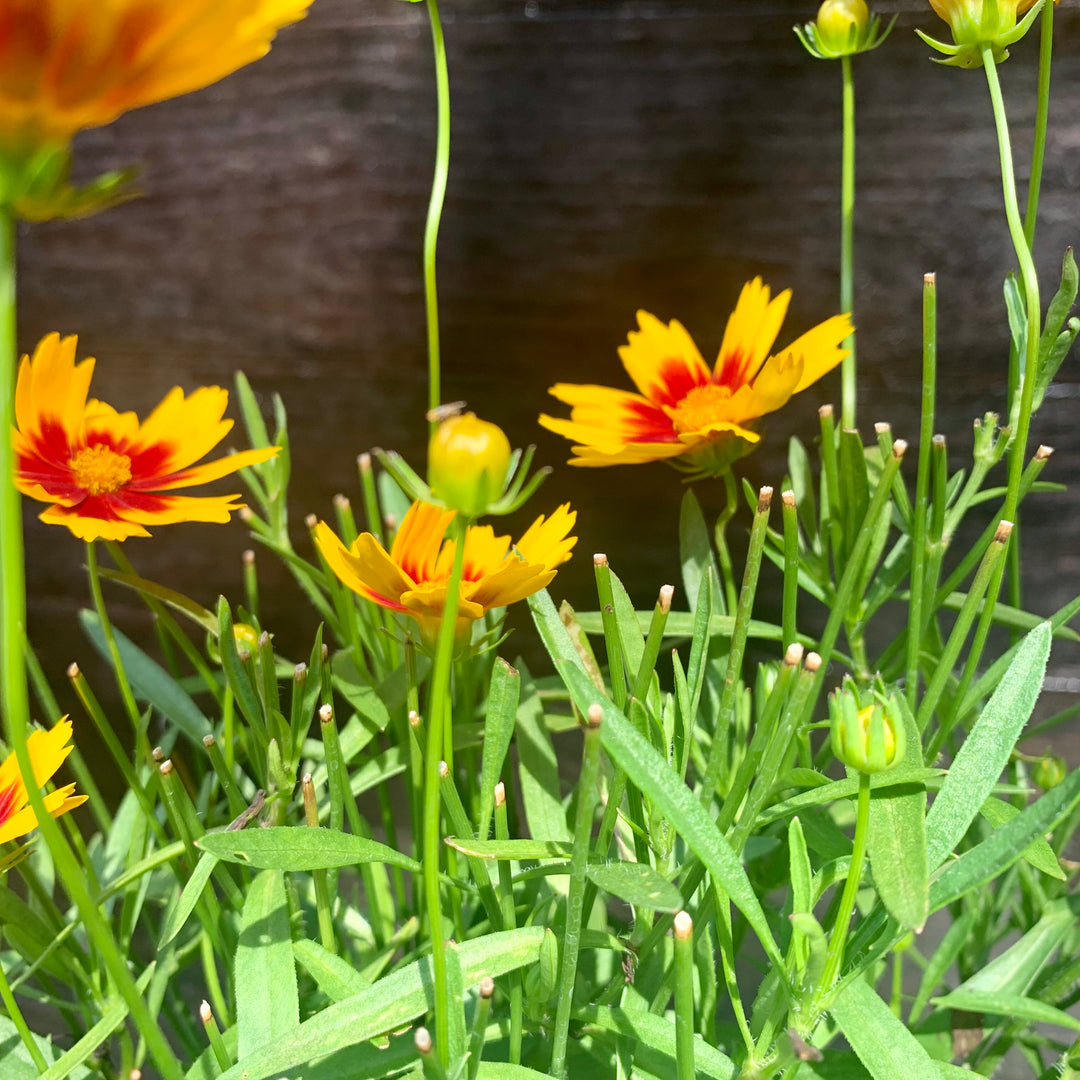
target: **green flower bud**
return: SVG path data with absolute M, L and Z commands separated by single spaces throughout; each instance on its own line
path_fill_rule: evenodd
M 949 65 L 972 68 L 982 66 L 982 51 L 984 47 L 992 48 L 994 62 L 1000 62 L 1008 57 L 1008 47 L 1020 39 L 1028 30 L 1042 5 L 1041 0 L 1033 0 L 1022 7 L 1026 14 L 1021 22 L 1017 22 L 1021 9 L 1020 0 L 928 0 L 934 10 L 950 27 L 955 45 L 951 45 L 932 39 L 921 31 L 917 31 L 922 39 L 950 59 L 941 62 Z
M 245 650 L 253 656 L 257 655 L 258 649 L 259 633 L 254 627 L 248 624 L 238 622 L 233 625 L 233 635 L 237 650 Z
M 818 47 L 823 52 L 839 56 L 856 52 L 860 41 L 869 24 L 869 11 L 865 0 L 824 0 L 819 9 L 814 25 Z
M 863 773 L 875 773 L 890 769 L 902 760 L 905 752 L 905 737 L 904 728 L 898 717 L 898 708 L 891 699 L 885 702 L 878 700 L 861 707 L 856 693 L 849 687 L 830 696 L 831 744 L 834 754 L 844 765 Z
M 498 426 L 478 419 L 473 412 L 443 420 L 433 434 L 429 447 L 428 481 L 434 495 L 448 507 L 471 517 L 478 517 L 502 495 L 511 458 L 511 448 L 507 437 Z
M 1062 783 L 1067 776 L 1068 768 L 1066 761 L 1062 758 L 1056 755 L 1048 753 L 1036 763 L 1033 772 L 1033 778 L 1037 786 L 1044 791 L 1048 791 Z

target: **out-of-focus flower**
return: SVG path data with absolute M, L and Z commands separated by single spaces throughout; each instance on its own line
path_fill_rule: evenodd
M 872 50 L 878 47 L 891 32 L 896 17 L 883 27 L 879 16 L 871 16 L 866 0 L 824 0 L 814 21 L 794 28 L 796 34 L 803 45 L 814 57 L 821 59 L 834 59 Z
M 770 288 L 758 277 L 744 286 L 734 313 L 729 318 L 718 359 L 710 371 L 687 331 L 676 321 L 666 324 L 644 311 L 638 311 L 639 331 L 629 333 L 629 343 L 618 350 L 624 366 L 640 393 L 593 385 L 556 384 L 548 392 L 573 408 L 569 421 L 542 414 L 541 425 L 576 442 L 570 464 L 589 467 L 666 460 L 696 475 L 720 475 L 761 439 L 754 425 L 837 366 L 847 353 L 839 345 L 853 330 L 849 315 L 836 315 L 813 328 L 784 349 L 769 356 L 784 318 L 791 294 L 789 289 L 770 300 Z
M 205 87 L 266 54 L 278 29 L 303 17 L 312 0 L 0 0 L 0 143 L 6 148 L 66 143 L 77 131 L 111 122 L 123 112 Z
M 107 173 L 81 188 L 70 185 L 70 141 L 78 131 L 109 123 L 125 111 L 205 87 L 266 54 L 278 29 L 303 17 L 312 0 L 0 0 L 0 202 L 28 220 L 86 216 L 133 196 L 131 170 Z
M 1008 48 L 1026 34 L 1042 6 L 1043 0 L 1030 0 L 1022 5 L 1025 14 L 1021 22 L 1017 22 L 1021 9 L 1021 0 L 928 0 L 934 10 L 951 28 L 954 45 L 933 39 L 920 30 L 916 31 L 925 42 L 948 58 L 939 62 L 952 66 L 970 68 L 982 66 L 982 53 L 984 48 L 990 48 L 995 62 L 1000 62 L 1008 57 Z
M 38 821 L 31 806 L 27 806 L 28 794 L 22 779 L 16 757 L 13 751 L 0 766 L 0 844 L 24 836 L 38 827 Z M 64 716 L 48 731 L 36 730 L 29 735 L 26 745 L 32 764 L 35 783 L 40 787 L 51 778 L 73 749 L 69 744 L 72 732 L 71 722 Z M 84 803 L 88 797 L 84 795 L 74 796 L 75 784 L 69 784 L 44 796 L 44 806 L 51 816 L 56 817 Z
M 410 616 L 418 622 L 425 642 L 433 643 L 438 633 L 454 559 L 455 542 L 445 537 L 455 512 L 416 501 L 405 515 L 388 553 L 370 533 L 361 534 L 348 549 L 325 522 L 318 522 L 315 537 L 320 550 L 337 577 L 353 591 L 387 609 Z M 545 587 L 555 576 L 556 568 L 568 559 L 577 539 L 569 534 L 577 518 L 566 503 L 548 517 L 540 516 L 514 546 L 508 536 L 496 536 L 491 526 L 470 526 L 466 532 L 463 579 L 460 588 L 456 638 L 463 641 L 473 622 L 490 610 L 520 601 Z
M 1034 6 L 1037 0 L 1019 0 L 1018 8 L 1017 9 L 1018 15 L 1024 15 Z M 1054 0 L 1055 5 L 1061 1 L 1059 0 Z
M 482 515 L 490 504 L 499 499 L 505 486 L 511 457 L 511 447 L 505 434 L 497 425 L 478 419 L 472 412 L 442 420 L 432 435 L 429 448 L 428 480 L 432 493 L 450 508 L 474 518 Z
M 905 733 L 898 706 L 890 700 L 877 700 L 861 708 L 858 695 L 852 688 L 846 688 L 830 696 L 831 743 L 834 755 L 846 766 L 864 773 L 874 773 L 889 769 L 903 760 L 906 743 Z
M 104 402 L 87 398 L 95 360 L 75 364 L 77 338 L 49 334 L 38 344 L 32 360 L 24 355 L 19 369 L 15 405 L 16 485 L 24 495 L 51 504 L 40 516 L 44 522 L 67 526 L 80 540 L 116 540 L 149 535 L 146 527 L 188 521 L 225 523 L 239 506 L 239 495 L 196 497 L 173 494 L 175 490 L 213 481 L 276 455 L 278 447 L 254 449 L 199 465 L 194 464 L 227 436 L 233 422 L 224 418 L 229 392 L 219 387 L 202 387 L 186 397 L 179 387 L 173 389 L 142 424 L 133 412 L 120 413 Z

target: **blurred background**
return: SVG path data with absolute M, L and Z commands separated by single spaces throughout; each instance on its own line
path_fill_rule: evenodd
M 661 464 L 596 471 L 565 468 L 569 445 L 536 425 L 555 380 L 629 385 L 616 355 L 640 308 L 682 321 L 711 360 L 743 282 L 755 275 L 795 293 L 780 345 L 838 309 L 840 66 L 807 56 L 791 29 L 816 14 L 813 0 L 445 0 L 452 103 L 452 162 L 438 255 L 445 394 L 504 426 L 515 444 L 534 442 L 555 473 L 513 527 L 567 499 L 579 510 L 579 553 L 551 588 L 581 610 L 595 607 L 590 554 L 604 550 L 640 606 L 650 606 L 661 583 L 678 583 L 677 530 L 682 477 Z M 20 238 L 19 339 L 26 351 L 47 331 L 79 334 L 81 354 L 98 357 L 94 394 L 143 415 L 174 385 L 229 384 L 242 368 L 266 405 L 277 390 L 289 410 L 293 457 L 292 507 L 295 541 L 307 552 L 303 515 L 330 516 L 336 491 L 357 497 L 356 454 L 378 444 L 424 465 L 426 356 L 420 256 L 436 134 L 432 49 L 424 6 L 385 0 L 315 0 L 308 19 L 280 34 L 270 56 L 204 91 L 136 112 L 76 140 L 78 174 L 138 164 L 145 197 L 88 221 L 25 227 Z M 1001 284 L 1014 261 L 1003 215 L 996 143 L 983 74 L 935 66 L 913 27 L 944 37 L 949 32 L 922 0 L 872 4 L 898 25 L 882 49 L 855 59 L 857 114 L 856 321 L 859 329 L 860 423 L 867 442 L 878 419 L 917 442 L 922 273 L 937 271 L 940 298 L 939 429 L 948 435 L 952 469 L 969 465 L 972 418 L 1004 406 L 1008 338 Z M 1037 253 L 1045 300 L 1056 289 L 1062 253 L 1080 232 L 1080 6 L 1064 0 L 1057 9 L 1054 88 Z M 83 546 L 64 530 L 42 525 L 26 504 L 31 633 L 64 704 L 73 705 L 62 671 L 74 659 L 94 670 L 74 616 L 87 602 Z M 173 526 L 124 547 L 139 570 L 211 607 L 220 592 L 241 601 L 241 552 L 251 544 L 243 524 Z M 1080 499 L 1073 493 L 1030 497 L 1022 516 L 1026 605 L 1049 614 L 1080 591 Z M 1036 420 L 1031 439 L 1056 448 L 1042 479 L 1070 483 L 1080 464 L 1080 362 L 1071 356 Z M 818 405 L 839 398 L 838 371 L 771 418 L 761 448 L 738 467 L 754 484 L 782 484 L 789 436 L 815 439 Z M 269 553 L 259 555 L 265 623 L 287 656 L 307 652 L 316 620 Z M 1030 153 L 1038 33 L 1017 45 L 1002 71 L 1022 186 Z M 1080 647 L 1062 641 L 1053 652 L 1046 710 L 1064 708 L 1080 689 Z M 108 590 L 115 622 L 138 640 L 150 629 L 143 609 L 119 587 Z M 697 488 L 710 517 L 723 505 L 719 484 Z M 506 656 L 533 646 L 522 632 L 503 647 Z M 732 529 L 745 535 L 746 510 Z

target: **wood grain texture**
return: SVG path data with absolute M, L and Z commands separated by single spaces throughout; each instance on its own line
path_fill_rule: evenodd
M 840 69 L 808 58 L 790 31 L 815 5 L 784 0 L 533 0 L 445 3 L 453 109 L 452 164 L 439 254 L 445 391 L 505 426 L 516 442 L 538 441 L 541 460 L 560 466 L 568 447 L 534 424 L 552 381 L 623 383 L 616 353 L 640 308 L 684 322 L 707 355 L 715 351 L 741 283 L 758 272 L 777 288 L 794 287 L 788 338 L 837 309 Z M 304 23 L 283 32 L 268 58 L 199 93 L 134 113 L 78 139 L 78 173 L 140 163 L 146 197 L 89 221 L 24 228 L 20 240 L 20 340 L 27 349 L 46 331 L 79 332 L 84 351 L 100 358 L 95 392 L 119 406 L 146 410 L 173 384 L 226 383 L 242 367 L 262 395 L 280 391 L 291 413 L 296 523 L 309 511 L 328 516 L 334 491 L 355 492 L 355 453 L 377 443 L 422 460 L 425 354 L 420 245 L 435 143 L 432 52 L 423 6 L 380 0 L 317 0 Z M 972 417 L 1003 405 L 1008 338 L 1000 283 L 1014 261 L 1003 217 L 995 141 L 983 75 L 934 66 L 912 27 L 945 30 L 922 2 L 878 4 L 901 17 L 884 48 L 856 61 L 859 136 L 856 277 L 863 431 L 882 418 L 914 443 L 917 436 L 921 278 L 939 273 L 941 420 L 956 467 L 969 461 Z M 559 468 L 534 505 L 537 511 L 569 498 L 580 510 L 581 556 L 560 577 L 556 592 L 591 607 L 589 553 L 604 549 L 643 605 L 677 575 L 674 549 L 681 483 L 661 465 L 596 473 Z M 1058 59 L 1037 258 L 1049 290 L 1065 247 L 1080 235 L 1080 9 L 1064 0 L 1057 11 Z M 27 507 L 32 629 L 53 675 L 86 650 L 72 625 L 84 592 L 81 548 L 65 531 L 42 527 Z M 140 569 L 211 605 L 219 591 L 239 598 L 242 525 L 169 527 L 126 548 Z M 1080 501 L 1073 495 L 1033 497 L 1024 516 L 1025 579 L 1032 607 L 1051 612 L 1078 591 Z M 1069 482 L 1080 464 L 1075 356 L 1034 424 L 1033 439 L 1057 448 L 1044 478 Z M 814 436 L 817 406 L 840 391 L 833 376 L 771 421 L 764 447 L 744 464 L 752 483 L 780 483 L 788 435 Z M 1022 177 L 1030 148 L 1037 42 L 1033 34 L 1002 69 Z M 289 617 L 294 597 L 283 574 L 268 571 L 267 622 L 288 647 L 314 629 Z M 1051 660 L 1057 678 L 1080 676 L 1080 652 L 1061 645 Z M 120 593 L 119 621 L 131 631 L 148 624 Z

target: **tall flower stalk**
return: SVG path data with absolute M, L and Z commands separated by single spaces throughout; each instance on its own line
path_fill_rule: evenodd
M 436 0 L 426 0 L 432 35 L 435 63 L 437 99 L 437 136 L 435 169 L 424 234 L 423 263 L 429 366 L 429 410 L 435 410 L 441 402 L 441 373 L 436 270 L 436 248 L 448 177 L 450 141 L 450 106 L 448 72 L 443 32 Z M 437 422 L 433 418 L 431 423 L 433 431 Z
M 855 98 L 850 55 L 842 55 L 841 62 L 843 93 L 841 211 L 840 310 L 850 315 L 853 311 L 853 245 L 855 190 Z M 855 336 L 853 332 L 842 345 L 848 351 L 841 364 L 842 404 L 841 414 L 843 427 L 849 430 L 856 427 L 857 387 Z

